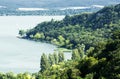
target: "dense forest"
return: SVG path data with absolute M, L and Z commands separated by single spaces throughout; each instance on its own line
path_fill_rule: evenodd
M 79 48 L 83 43 L 85 46 L 86 51 L 88 49 L 92 46 L 92 47 L 96 47 L 96 45 L 100 42 L 104 43 L 105 42 L 109 40 L 112 40 L 112 34 L 113 30 L 118 29 L 120 28 L 119 26 L 120 24 L 120 5 L 115 5 L 117 6 L 112 6 L 106 7 L 99 11 L 95 13 L 85 13 L 77 15 L 71 16 L 65 16 L 65 18 L 61 21 L 54 21 L 52 18 L 52 20 L 48 22 L 44 22 L 37 25 L 35 28 L 26 31 L 28 32 L 24 33 L 25 31 L 22 32 L 25 34 L 22 34 L 24 38 L 29 39 L 35 40 L 38 41 L 44 41 L 44 40 L 53 44 L 70 49 Z M 23 30 L 20 30 L 20 34 L 22 31 Z
M 72 50 L 72 55 L 71 60 L 64 61 L 64 52 L 61 51 L 55 52 L 52 54 L 46 55 L 43 53 L 40 60 L 40 69 L 38 73 L 32 73 L 34 74 L 29 73 L 25 73 L 15 74 L 10 72 L 10 73 L 3 74 L 5 73 L 0 73 L 0 79 L 120 79 L 120 4 L 117 5 L 111 6 L 109 6 L 104 8 L 94 13 L 83 13 L 78 15 L 70 16 L 67 15 L 63 20 L 59 21 L 55 21 L 52 19 L 51 21 L 38 24 L 35 28 L 27 30 L 27 31 L 22 30 L 18 31 L 22 38 L 37 41 L 44 41 L 57 45 L 58 47 L 62 47 L 67 48 Z

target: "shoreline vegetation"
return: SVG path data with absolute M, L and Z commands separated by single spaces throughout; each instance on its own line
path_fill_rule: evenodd
M 70 16 L 66 15 L 64 19 L 60 21 L 56 21 L 52 20 L 48 22 L 43 22 L 39 24 L 35 27 L 26 31 L 24 30 L 19 30 L 19 33 L 22 38 L 30 40 L 39 41 L 50 41 L 48 42 L 56 45 L 62 48 L 58 48 L 59 52 L 55 52 L 51 54 L 47 55 L 43 53 L 40 59 L 40 71 L 39 69 L 37 73 L 30 74 L 30 73 L 17 74 L 16 76 L 14 73 L 8 73 L 4 74 L 0 73 L 0 79 L 120 79 L 120 29 L 120 4 L 116 5 L 114 5 L 106 7 L 105 7 L 97 12 L 93 13 L 87 13 Z M 63 51 L 70 51 L 68 49 L 72 50 L 72 55 L 71 60 L 65 61 Z M 67 49 L 65 49 L 63 48 L 67 48 Z
M 72 53 L 72 50 L 66 48 L 57 47 L 57 49 L 53 51 L 61 51 L 65 53 Z M 50 43 L 50 44 L 53 44 L 48 41 L 37 41 L 37 40 L 27 39 L 27 40 L 30 40 L 30 41 L 36 41 L 36 42 L 45 42 L 45 43 Z M 26 39 L 25 37 L 21 37 L 21 36 L 16 36 L 17 38 L 19 38 L 19 39 Z M 54 44 L 53 45 L 54 45 Z
M 72 53 L 72 50 L 64 48 L 59 48 L 53 51 L 61 51 L 67 53 Z

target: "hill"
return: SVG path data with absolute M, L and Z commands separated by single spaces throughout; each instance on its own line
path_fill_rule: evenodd
M 120 79 L 120 4 L 118 4 L 118 5 L 106 7 L 95 13 L 86 13 L 78 15 L 70 16 L 66 16 L 63 20 L 59 21 L 55 21 L 52 19 L 51 21 L 38 24 L 35 28 L 25 31 L 20 29 L 19 33 L 23 38 L 38 41 L 48 41 L 58 46 L 67 48 L 72 49 L 72 56 L 70 60 L 64 60 L 64 53 L 62 50 L 56 51 L 52 54 L 46 55 L 43 53 L 40 60 L 40 71 L 37 73 L 32 73 L 32 74 L 27 72 L 23 73 L 15 74 L 11 72 L 7 73 L 0 73 L 0 79 Z
M 77 15 L 71 16 L 67 16 L 61 21 L 56 21 L 52 20 L 49 22 L 45 22 L 38 24 L 35 28 L 31 29 L 30 30 L 26 32 L 26 36 L 25 38 L 34 40 L 41 41 L 43 40 L 48 41 L 61 47 L 65 47 L 71 49 L 77 48 L 78 47 L 82 44 L 85 44 L 87 50 L 90 46 L 94 46 L 94 48 L 96 44 L 94 44 L 100 42 L 105 42 L 109 37 L 111 40 L 111 37 L 113 29 L 119 29 L 120 21 L 120 14 L 119 10 L 120 8 L 120 4 L 118 4 L 118 5 L 106 7 L 95 13 L 85 13 Z
M 120 79 L 120 4 L 112 6 L 109 6 L 104 8 L 94 13 L 87 13 L 71 16 L 66 16 L 63 20 L 59 21 L 56 21 L 52 20 L 48 22 L 45 22 L 38 24 L 35 28 L 25 31 L 20 29 L 19 34 L 24 37 L 22 38 L 38 41 L 47 41 L 57 45 L 57 46 L 72 49 L 72 55 L 71 60 L 65 61 L 64 59 L 64 55 L 62 51 L 54 52 L 53 54 L 49 54 L 48 56 L 44 54 L 41 56 L 40 71 L 37 73 L 36 78 L 47 79 Z

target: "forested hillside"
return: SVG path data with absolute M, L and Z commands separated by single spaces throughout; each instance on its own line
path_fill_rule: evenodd
M 69 48 L 67 49 L 72 49 L 72 56 L 71 60 L 66 61 L 64 60 L 64 56 L 62 50 L 57 53 L 56 52 L 47 56 L 48 55 L 43 54 L 41 57 L 41 62 L 40 66 L 41 68 L 40 72 L 36 75 L 36 79 L 120 79 L 120 4 L 113 6 L 109 6 L 102 9 L 95 13 L 85 13 L 77 15 L 71 16 L 66 16 L 63 20 L 59 21 L 56 21 L 52 20 L 48 22 L 44 22 L 39 24 L 34 28 L 26 31 L 22 30 L 19 31 L 19 33 L 23 38 L 38 41 L 46 41 L 56 45 L 60 47 Z
M 54 52 L 53 54 L 46 55 L 43 53 L 40 60 L 40 68 L 41 68 L 38 73 L 32 73 L 34 74 L 26 73 L 21 74 L 23 73 L 17 74 L 9 73 L 3 74 L 5 73 L 0 73 L 0 79 L 120 79 L 120 4 L 118 4 L 118 5 L 106 7 L 95 13 L 86 13 L 78 15 L 71 16 L 67 16 L 61 21 L 56 21 L 52 20 L 48 22 L 44 22 L 39 24 L 34 28 L 26 31 L 22 30 L 19 31 L 19 35 L 20 34 L 22 38 L 28 39 L 36 41 L 45 41 L 56 45 L 60 47 L 69 48 L 67 49 L 72 49 L 72 55 L 71 60 L 64 60 L 64 53 L 61 51 Z
M 119 24 L 120 26 L 120 5 L 115 5 L 117 6 L 112 6 L 106 7 L 95 13 L 85 13 L 77 15 L 71 16 L 67 16 L 61 21 L 56 21 L 52 20 L 49 22 L 44 22 L 39 24 L 34 28 L 27 31 L 26 34 L 25 38 L 30 39 L 36 40 L 39 41 L 44 41 L 42 40 L 48 41 L 61 47 L 63 47 L 67 48 L 72 49 L 80 47 L 81 44 L 85 44 L 87 50 L 90 46 L 96 47 L 96 44 L 99 42 L 103 42 L 103 43 L 107 41 L 108 39 L 111 40 L 112 31 L 115 29 L 120 29 Z

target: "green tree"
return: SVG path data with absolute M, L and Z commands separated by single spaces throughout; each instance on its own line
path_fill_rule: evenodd
M 64 60 L 64 53 L 61 51 L 59 51 L 58 54 L 58 62 L 63 62 Z
M 6 74 L 7 78 L 10 79 L 17 79 L 16 73 L 15 75 L 13 72 L 9 72 L 7 73 Z
M 41 68 L 41 72 L 43 72 L 43 71 L 48 69 L 50 66 L 50 64 L 49 64 L 47 56 L 43 53 L 41 57 L 40 68 Z
M 48 60 L 50 64 L 50 66 L 54 65 L 55 64 L 55 60 L 53 55 L 51 54 L 49 54 Z
M 85 49 L 85 45 L 84 44 L 80 45 L 80 47 L 78 49 L 78 53 L 79 51 L 80 58 L 84 58 L 85 56 L 85 51 L 84 53 Z
M 30 73 L 25 72 L 23 75 L 23 79 L 31 79 L 31 77 Z
M 100 73 L 96 74 L 98 78 L 99 77 L 102 76 L 106 78 L 107 79 L 119 79 L 120 67 L 120 39 L 119 41 L 117 37 L 117 40 L 112 41 L 108 42 L 104 50 L 102 50 L 102 51 L 98 56 L 99 59 L 106 58 L 106 61 L 101 62 L 104 64 L 99 63 L 98 65 L 100 67 L 98 69 L 100 70 L 96 71 Z
M 26 35 L 26 31 L 24 30 L 19 30 L 19 35 L 21 36 L 25 36 Z
M 40 33 L 41 35 L 41 39 L 44 39 L 45 37 L 44 33 Z
M 60 41 L 59 45 L 62 46 L 65 44 L 65 38 L 61 35 L 58 36 L 59 43 Z
M 94 69 L 98 63 L 98 60 L 96 58 L 92 57 L 87 57 L 85 58 L 81 61 L 80 62 L 78 66 L 81 72 L 81 77 L 84 77 L 88 74 L 94 71 Z
M 55 64 L 58 64 L 58 56 L 56 52 L 53 53 Z
M 78 49 L 74 49 L 72 52 L 72 60 L 79 60 L 80 59 L 80 55 L 79 54 Z
M 34 36 L 35 39 L 40 39 L 41 38 L 41 34 L 40 33 L 36 33 Z
M 0 79 L 7 79 L 7 78 L 6 74 L 2 73 L 0 73 Z
M 17 74 L 17 79 L 23 79 L 23 75 L 24 74 L 21 73 Z
M 93 52 L 95 48 L 94 47 L 90 47 L 86 52 L 87 56 L 90 56 Z

